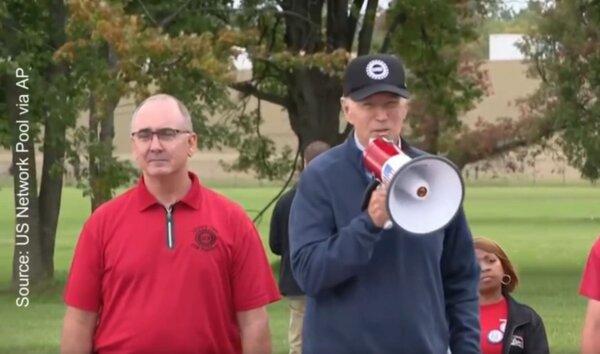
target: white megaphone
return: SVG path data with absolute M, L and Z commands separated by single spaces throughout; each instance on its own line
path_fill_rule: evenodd
M 378 181 L 388 185 L 387 208 L 392 222 L 401 228 L 413 234 L 428 234 L 443 228 L 454 218 L 462 203 L 464 196 L 464 185 L 460 173 L 453 163 L 446 159 L 438 156 L 422 156 L 412 159 L 402 152 L 400 148 L 385 138 L 379 137 L 371 141 L 365 150 L 363 157 L 366 168 Z M 387 224 L 385 228 L 390 228 L 391 224 Z

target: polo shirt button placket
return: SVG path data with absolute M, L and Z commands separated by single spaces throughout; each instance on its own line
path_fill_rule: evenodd
M 169 249 L 173 249 L 174 247 L 174 232 L 173 223 L 174 225 L 173 216 L 173 212 L 174 206 L 172 205 L 167 208 L 164 209 L 166 209 L 167 223 L 167 245 Z

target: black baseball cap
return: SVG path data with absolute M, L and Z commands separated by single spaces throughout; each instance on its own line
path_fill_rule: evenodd
M 348 65 L 344 74 L 343 83 L 343 95 L 350 98 L 355 101 L 360 101 L 371 95 L 381 92 L 390 92 L 408 99 L 410 95 L 407 89 L 404 68 L 401 60 L 397 57 L 393 55 L 383 54 L 370 55 L 360 56 L 352 60 Z

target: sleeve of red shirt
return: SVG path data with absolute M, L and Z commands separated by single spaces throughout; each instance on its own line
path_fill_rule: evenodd
M 588 298 L 600 301 L 600 238 L 598 238 L 591 249 L 583 275 L 580 290 L 580 294 Z
M 236 312 L 249 310 L 261 307 L 280 299 L 281 297 L 274 279 L 271 268 L 268 262 L 265 251 L 258 233 L 255 227 L 245 214 L 240 215 L 236 214 L 243 219 L 233 223 L 239 225 L 233 257 L 233 263 L 231 268 L 232 274 L 233 302 Z
M 102 251 L 98 233 L 93 217 L 84 226 L 78 240 L 65 289 L 64 300 L 67 305 L 84 310 L 94 312 L 98 312 L 100 307 L 102 272 Z

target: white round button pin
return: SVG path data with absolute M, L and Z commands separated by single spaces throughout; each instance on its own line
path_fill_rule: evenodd
M 499 331 L 501 330 L 494 329 L 488 333 L 488 340 L 489 342 L 494 344 L 499 343 L 502 341 L 503 337 L 503 332 Z
M 506 328 L 506 321 L 504 321 L 500 324 L 500 328 L 499 328 L 501 332 L 505 332 Z

